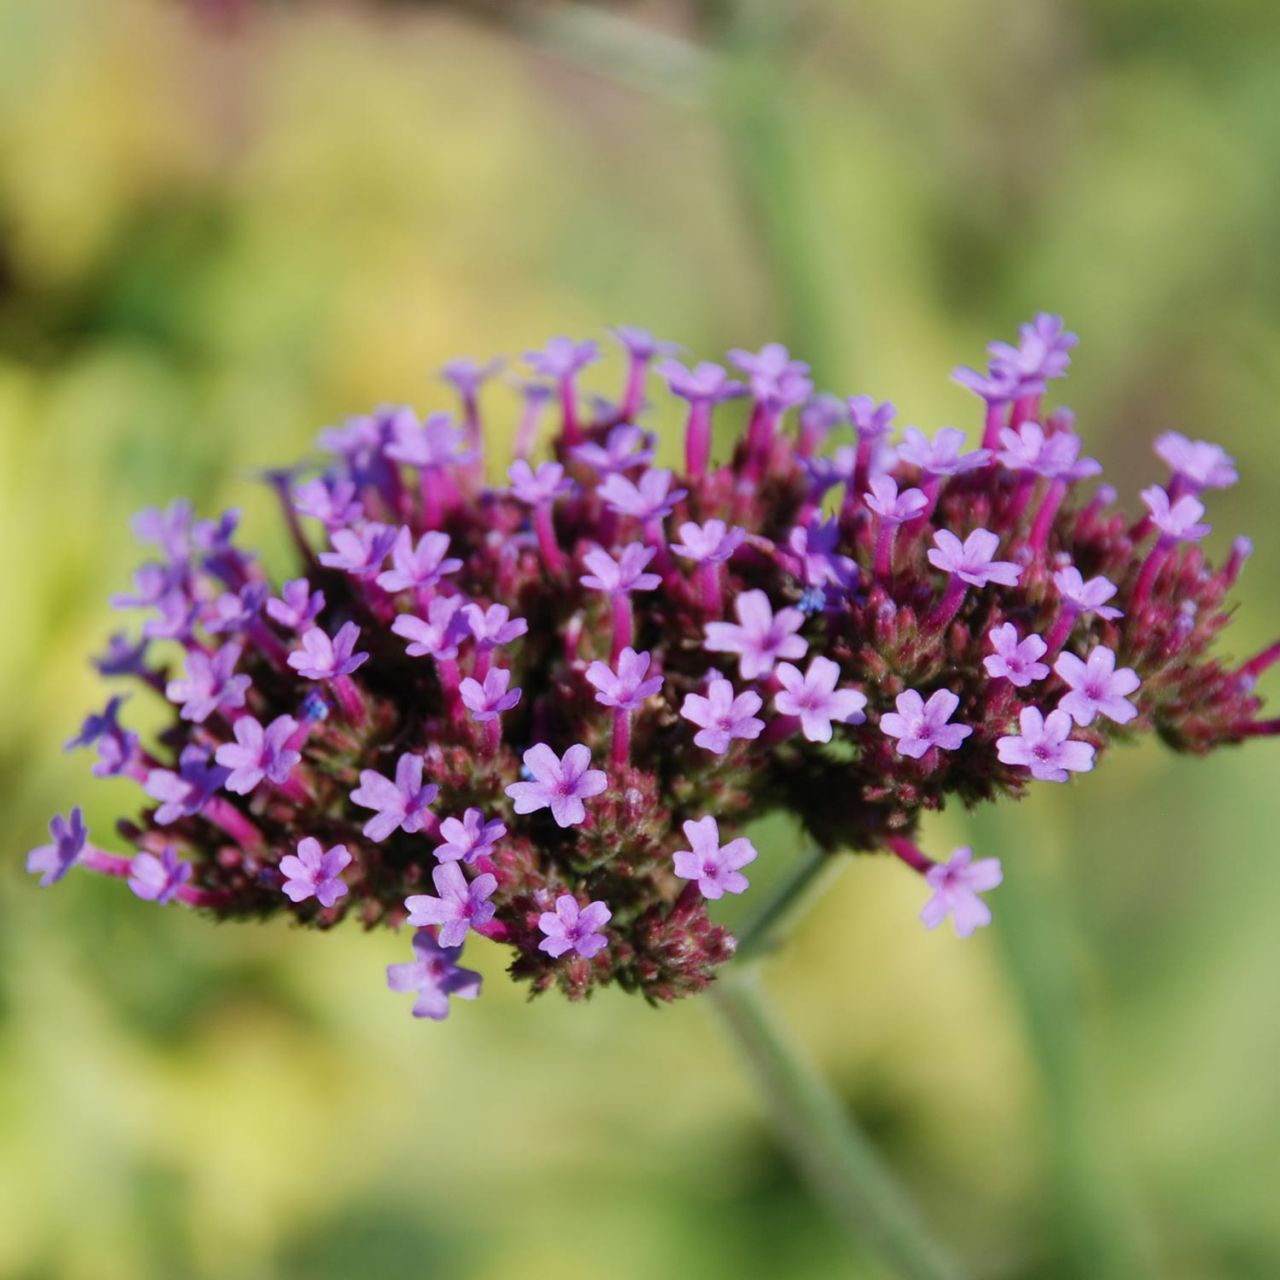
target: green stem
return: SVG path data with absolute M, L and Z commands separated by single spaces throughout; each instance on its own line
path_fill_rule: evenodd
M 740 965 L 768 953 L 779 944 L 778 936 L 809 899 L 821 892 L 821 882 L 834 873 L 838 866 L 838 860 L 814 845 L 801 855 L 777 889 L 756 915 L 739 931 L 735 963 Z
M 760 991 L 756 972 L 734 965 L 711 989 L 711 998 L 751 1070 L 770 1109 L 776 1131 L 805 1176 L 812 1190 L 858 1249 L 879 1258 L 893 1274 L 908 1280 L 954 1280 L 958 1274 L 932 1241 L 920 1217 L 864 1135 L 852 1123 L 838 1095 L 795 1046 L 794 1037 L 782 1026 Z

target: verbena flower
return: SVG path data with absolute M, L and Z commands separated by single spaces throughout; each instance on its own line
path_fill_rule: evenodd
M 237 542 L 237 514 L 202 522 L 185 502 L 145 513 L 136 523 L 147 561 L 115 604 L 138 620 L 113 636 L 97 670 L 136 689 L 134 701 L 117 694 L 67 745 L 96 750 L 95 774 L 135 779 L 139 804 L 119 827 L 128 856 L 92 844 L 78 808 L 28 857 L 29 870 L 50 885 L 74 867 L 128 880 L 134 893 L 232 919 L 288 914 L 304 925 L 415 926 L 414 959 L 387 970 L 391 989 L 416 993 L 415 1015 L 437 1019 L 481 987 L 459 952 L 471 932 L 508 951 L 514 979 L 578 998 L 611 981 L 657 1002 L 702 989 L 734 952 L 731 934 L 708 914 L 707 900 L 750 890 L 743 870 L 757 855 L 741 831 L 768 812 L 789 813 L 824 849 L 890 853 L 929 882 L 926 925 L 950 917 L 962 935 L 984 924 L 1000 868 L 961 849 L 940 865 L 915 844 L 921 816 L 953 799 L 971 805 L 1092 770 L 1115 740 L 1149 731 L 1192 753 L 1280 731 L 1280 721 L 1262 718 L 1257 677 L 1280 658 L 1280 645 L 1240 663 L 1216 655 L 1249 544 L 1238 538 L 1217 568 L 1205 552 L 1204 497 L 1236 480 L 1235 462 L 1217 447 L 1166 432 L 1157 447 L 1173 478 L 1145 491 L 1142 520 L 1121 513 L 1065 411 L 1044 404 L 1045 386 L 1066 372 L 1075 336 L 1046 314 L 992 350 L 989 368 L 956 374 L 984 403 L 980 444 L 951 427 L 892 440 L 894 407 L 866 396 L 813 395 L 808 367 L 776 343 L 714 363 L 678 364 L 652 336 L 620 328 L 621 390 L 595 398 L 597 344 L 560 337 L 526 358 L 542 381 L 524 386 L 513 458 L 484 458 L 488 364 L 456 361 L 444 371 L 458 414 L 385 406 L 322 433 L 323 471 L 299 485 L 274 473 L 299 559 L 280 585 Z M 656 439 L 639 421 L 649 397 L 682 400 L 684 469 L 654 470 Z M 718 414 L 735 397 L 749 398 L 746 432 L 724 458 L 713 457 Z M 126 716 L 143 697 L 165 699 L 169 712 L 144 745 Z M 558 408 L 558 432 L 546 440 L 539 424 Z

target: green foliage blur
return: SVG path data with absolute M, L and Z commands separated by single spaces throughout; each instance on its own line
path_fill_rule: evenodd
M 383 985 L 383 965 L 407 957 L 408 937 L 210 925 L 81 873 L 46 894 L 20 868 L 51 814 L 82 798 L 99 838 L 138 803 L 134 787 L 101 782 L 59 747 L 104 695 L 85 661 L 112 627 L 106 600 L 132 573 L 131 512 L 184 493 L 206 510 L 242 505 L 249 535 L 282 568 L 285 551 L 255 469 L 304 453 L 319 427 L 383 401 L 445 403 L 431 371 L 453 354 L 517 353 L 557 332 L 597 336 L 607 323 L 640 323 L 706 357 L 778 337 L 806 347 L 830 390 L 894 398 L 906 422 L 976 426 L 979 410 L 946 376 L 1036 309 L 1061 310 L 1083 339 L 1063 395 L 1124 495 L 1160 475 L 1149 440 L 1169 426 L 1220 441 L 1240 458 L 1242 485 L 1211 500 L 1217 552 L 1243 531 L 1257 540 L 1229 647 L 1243 659 L 1280 633 L 1280 7 L 1266 0 L 792 0 L 784 32 L 722 3 L 706 25 L 672 4 L 550 9 L 546 25 L 472 21 L 446 6 L 246 5 L 238 22 L 152 0 L 0 0 L 0 719 L 0 1276 L 8 1280 L 340 1280 L 402 1276 L 540 1280 L 878 1277 L 807 1198 L 704 1001 L 656 1011 L 621 996 L 525 1004 L 489 943 L 475 946 L 487 991 L 441 1026 L 419 1024 Z M 849 860 L 766 974 L 779 1005 L 973 1277 L 1270 1280 L 1280 1274 L 1280 966 L 1277 747 L 1271 740 L 1203 761 L 1175 758 L 1153 743 L 1112 757 L 1097 775 L 998 812 L 945 814 L 925 832 L 936 853 L 965 842 L 1006 859 L 994 928 L 966 943 L 918 927 L 922 885 L 881 859 Z M 794 834 L 770 828 L 761 882 L 796 855 Z

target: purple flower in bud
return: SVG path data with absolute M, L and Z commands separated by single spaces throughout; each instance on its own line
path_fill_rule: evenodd
M 864 496 L 867 507 L 887 523 L 899 524 L 916 518 L 924 513 L 929 505 L 929 500 L 919 488 L 910 488 L 900 493 L 897 481 L 892 476 L 882 475 L 870 479 L 869 490 Z
M 561 336 L 552 338 L 541 351 L 526 351 L 523 358 L 534 373 L 541 376 L 562 379 L 571 377 L 583 368 L 599 359 L 599 346 L 593 341 L 576 342 L 570 338 Z
M 1199 522 L 1205 511 L 1204 505 L 1196 498 L 1187 494 L 1171 503 L 1169 494 L 1158 486 L 1152 486 L 1142 491 L 1140 495 L 1149 510 L 1151 521 L 1166 539 L 1172 541 L 1196 541 L 1210 533 L 1210 526 Z
M 101 714 L 90 714 L 83 722 L 79 734 L 66 742 L 64 749 L 68 751 L 97 744 L 99 758 L 92 770 L 95 777 L 118 776 L 132 764 L 138 749 L 138 735 L 123 728 L 118 719 L 119 711 L 125 699 L 118 695 L 109 701 Z
M 1163 434 L 1156 440 L 1155 451 L 1171 470 L 1197 490 L 1208 488 L 1229 488 L 1238 482 L 1238 476 L 1234 459 L 1218 446 L 1204 441 L 1193 441 L 1180 433 L 1171 431 Z
M 297 845 L 297 854 L 283 856 L 279 865 L 281 872 L 286 878 L 282 886 L 283 893 L 295 904 L 314 896 L 323 908 L 331 908 L 337 901 L 348 893 L 348 887 L 341 878 L 341 872 L 352 862 L 352 857 L 344 845 L 339 844 L 327 850 L 314 837 L 306 837 Z
M 762 706 L 762 698 L 754 691 L 748 690 L 736 696 L 732 684 L 721 676 L 714 676 L 708 684 L 705 696 L 694 693 L 687 694 L 681 707 L 680 715 L 701 728 L 694 738 L 695 744 L 717 754 L 726 754 L 734 738 L 755 740 L 764 728 L 764 722 L 755 716 Z
M 665 379 L 672 394 L 689 402 L 715 404 L 744 395 L 746 391 L 745 385 L 731 379 L 722 366 L 709 362 L 701 362 L 691 369 L 673 359 L 666 359 L 656 366 L 656 372 Z
M 579 581 L 586 587 L 613 595 L 654 590 L 661 585 L 660 575 L 642 572 L 655 554 L 655 548 L 636 542 L 623 548 L 617 560 L 602 548 L 593 548 L 584 554 L 583 563 L 591 572 L 580 577 Z
M 498 819 L 486 820 L 482 811 L 473 807 L 466 810 L 461 820 L 451 817 L 441 820 L 440 833 L 445 842 L 436 847 L 434 852 L 438 862 L 463 861 L 473 864 L 479 857 L 489 855 L 496 845 L 508 832 L 505 823 Z
M 252 682 L 250 676 L 233 674 L 243 651 L 242 644 L 232 643 L 224 646 L 211 657 L 198 650 L 188 653 L 185 679 L 171 681 L 166 688 L 166 697 L 181 708 L 180 718 L 195 723 L 202 723 L 215 713 L 239 709 L 245 705 L 246 694 Z
M 311 592 L 309 580 L 303 578 L 286 582 L 282 588 L 280 599 L 268 599 L 265 606 L 268 616 L 283 628 L 294 631 L 300 631 L 309 628 L 325 607 L 325 594 L 321 591 Z
M 49 830 L 53 843 L 35 848 L 27 855 L 26 868 L 28 873 L 39 875 L 41 887 L 48 887 L 61 879 L 76 861 L 86 844 L 88 834 L 81 808 L 77 806 L 72 809 L 67 820 L 57 815 L 51 820 Z
M 714 900 L 721 898 L 725 893 L 740 894 L 750 886 L 741 868 L 751 863 L 759 855 L 747 838 L 737 838 L 721 846 L 717 819 L 709 817 L 683 822 L 683 832 L 692 848 L 674 853 L 674 873 L 680 878 L 697 882 L 699 890 L 704 898 Z
M 390 593 L 435 587 L 444 576 L 454 573 L 462 567 L 463 561 L 456 558 L 447 558 L 450 542 L 448 534 L 433 531 L 423 534 L 415 546 L 412 533 L 408 528 L 400 528 L 391 550 L 392 568 L 380 573 L 376 580 L 378 586 Z
M 132 860 L 127 885 L 137 897 L 163 905 L 172 900 L 184 884 L 191 879 L 193 869 L 190 863 L 180 859 L 173 846 L 166 846 L 160 857 L 147 852 L 138 853 Z
M 368 653 L 354 651 L 360 635 L 360 627 L 352 621 L 344 624 L 332 639 L 321 628 L 312 628 L 301 635 L 301 647 L 288 654 L 288 664 L 304 678 L 312 680 L 328 680 L 350 675 L 368 660 Z
M 680 489 L 670 490 L 673 475 L 672 471 L 659 469 L 644 472 L 635 483 L 616 473 L 609 475 L 597 491 L 600 498 L 615 512 L 644 521 L 663 518 L 671 513 L 675 504 L 685 497 L 687 491 Z
M 435 801 L 439 789 L 435 784 L 423 781 L 424 763 L 422 756 L 412 753 L 404 753 L 398 759 L 394 782 L 374 770 L 361 770 L 360 785 L 349 795 L 353 804 L 376 812 L 363 828 L 364 837 L 380 843 L 399 829 L 410 835 L 422 831 L 430 819 L 430 805 Z
M 474 720 L 481 723 L 493 720 L 519 703 L 522 691 L 518 688 L 508 690 L 511 674 L 509 670 L 494 668 L 487 673 L 482 683 L 471 677 L 462 679 L 459 689 L 463 703 L 471 713 Z
M 1093 768 L 1095 749 L 1090 744 L 1070 739 L 1073 724 L 1070 715 L 1062 709 L 1054 710 L 1046 718 L 1038 707 L 1028 706 L 1020 712 L 1020 734 L 1000 737 L 997 741 L 998 759 L 1004 763 L 1028 768 L 1035 779 L 1056 782 L 1066 782 L 1070 772 L 1087 772 Z
M 1006 586 L 1016 586 L 1022 573 L 1021 567 L 1013 562 L 999 561 L 993 558 L 999 547 L 1000 538 L 995 533 L 982 529 L 973 530 L 963 542 L 950 531 L 943 529 L 934 533 L 934 548 L 928 551 L 927 558 L 932 565 L 970 585 L 981 587 L 994 583 Z
M 663 683 L 661 675 L 645 679 L 652 657 L 648 652 L 638 653 L 630 647 L 624 647 L 618 660 L 616 672 L 602 661 L 592 661 L 586 672 L 586 680 L 597 690 L 596 701 L 605 706 L 631 711 L 639 709 L 647 699 L 660 691 Z
M 364 580 L 376 577 L 397 539 L 397 530 L 375 523 L 368 523 L 359 528 L 334 530 L 330 535 L 333 551 L 319 553 L 318 560 L 326 567 L 342 571 Z
M 611 428 L 604 445 L 594 442 L 587 442 L 573 447 L 569 454 L 575 461 L 596 471 L 599 476 L 605 477 L 625 471 L 633 466 L 648 465 L 655 456 L 653 435 L 632 424 L 622 424 Z
M 565 477 L 563 465 L 553 462 L 543 462 L 534 471 L 525 460 L 519 459 L 508 470 L 508 476 L 511 482 L 511 496 L 533 507 L 553 502 L 555 498 L 572 490 L 572 482 Z
M 990 910 L 978 895 L 996 888 L 1003 880 L 999 859 L 988 858 L 972 862 L 972 850 L 966 846 L 955 850 L 946 864 L 936 864 L 925 873 L 925 880 L 933 894 L 920 913 L 920 918 L 927 928 L 934 929 L 950 915 L 957 936 L 964 938 L 971 936 L 976 929 L 990 924 L 992 918 Z
M 301 515 L 318 520 L 331 530 L 344 528 L 363 517 L 363 510 L 356 498 L 356 486 L 349 480 L 328 481 L 323 479 L 316 479 L 299 486 L 294 493 L 294 507 Z
M 515 812 L 522 815 L 549 808 L 557 825 L 563 828 L 580 824 L 586 819 L 586 812 L 583 800 L 602 793 L 607 788 L 608 780 L 604 771 L 591 768 L 591 753 L 587 746 L 580 744 L 573 745 L 559 758 L 547 744 L 538 743 L 523 754 L 523 762 L 532 780 L 509 784 L 504 791 L 513 800 Z
M 675 554 L 698 563 L 722 563 L 729 560 L 746 539 L 746 531 L 740 528 L 727 526 L 723 520 L 711 519 L 700 525 L 693 522 L 681 523 L 678 531 L 681 542 L 672 544 L 671 549 Z
M 836 663 L 822 656 L 814 656 L 805 674 L 789 663 L 780 663 L 776 669 L 776 676 L 783 688 L 775 695 L 774 706 L 781 715 L 799 717 L 804 738 L 814 742 L 829 742 L 833 736 L 832 722 L 858 724 L 865 722 L 863 711 L 867 703 L 867 696 L 856 690 L 835 688 L 842 672 Z
M 440 1021 L 448 1016 L 450 998 L 475 999 L 480 994 L 482 979 L 480 974 L 458 965 L 462 947 L 441 947 L 428 929 L 420 929 L 414 936 L 412 944 L 416 957 L 414 961 L 387 966 L 387 983 L 390 990 L 397 992 L 417 992 L 417 998 L 412 1011 L 414 1017 Z
M 954 476 L 983 466 L 990 460 L 990 452 L 984 448 L 965 453 L 966 435 L 963 431 L 949 427 L 942 427 L 931 440 L 913 426 L 904 430 L 902 443 L 898 446 L 897 455 L 900 460 L 915 466 L 925 473 L 934 476 Z
M 766 593 L 757 589 L 740 594 L 735 603 L 739 624 L 716 622 L 706 623 L 704 647 L 710 652 L 738 654 L 740 675 L 745 681 L 769 675 L 779 659 L 798 659 L 805 655 L 809 643 L 797 633 L 804 624 L 804 614 L 797 609 L 783 608 L 775 614 Z
M 1079 614 L 1093 613 L 1106 620 L 1114 620 L 1123 616 L 1122 611 L 1105 604 L 1116 594 L 1117 586 L 1102 575 L 1085 581 L 1075 566 L 1068 566 L 1054 573 L 1053 582 L 1062 600 Z
M 554 912 L 544 912 L 539 916 L 538 927 L 545 936 L 539 944 L 539 949 L 556 959 L 572 951 L 589 960 L 607 946 L 608 939 L 601 931 L 613 915 L 604 902 L 595 900 L 583 908 L 571 894 L 562 894 L 556 900 Z
M 405 905 L 409 913 L 407 921 L 412 926 L 440 926 L 438 940 L 442 947 L 457 947 L 461 945 L 470 929 L 482 927 L 492 919 L 495 913 L 495 906 L 488 900 L 497 889 L 497 879 L 493 874 L 485 873 L 468 882 L 458 863 L 450 861 L 437 865 L 432 876 L 437 895 L 414 895 L 406 898 Z
M 210 799 L 227 784 L 231 775 L 229 769 L 211 762 L 211 751 L 194 744 L 184 748 L 180 756 L 177 771 L 159 769 L 148 771 L 142 786 L 148 796 L 160 802 L 155 813 L 156 824 L 163 826 L 199 814 Z
M 992 629 L 987 635 L 994 652 L 983 660 L 985 669 L 992 679 L 1004 678 L 1017 687 L 1024 687 L 1049 675 L 1049 666 L 1039 661 L 1047 651 L 1048 646 L 1038 634 L 1032 634 L 1021 640 L 1014 625 L 1007 622 Z
M 1140 687 L 1141 680 L 1131 668 L 1116 669 L 1116 654 L 1106 646 L 1099 645 L 1092 650 L 1085 662 L 1073 654 L 1064 652 L 1058 657 L 1054 669 L 1072 690 L 1059 701 L 1059 708 L 1069 714 L 1076 724 L 1087 727 L 1100 714 L 1119 724 L 1125 724 L 1137 717 L 1139 711 L 1127 697 Z
M 393 633 L 411 642 L 406 649 L 407 654 L 414 657 L 429 656 L 441 661 L 449 661 L 457 656 L 459 643 L 466 637 L 468 628 L 467 618 L 462 612 L 463 600 L 458 596 L 448 597 L 436 596 L 429 602 L 426 620 L 409 614 L 398 616 L 392 624 Z
M 529 624 L 522 618 L 511 619 L 509 609 L 506 605 L 494 604 L 486 608 L 474 603 L 463 606 L 462 613 L 471 634 L 479 646 L 489 649 L 508 644 L 527 633 Z
M 235 742 L 223 744 L 217 748 L 215 758 L 218 764 L 232 771 L 225 784 L 228 790 L 241 795 L 250 793 L 265 779 L 278 786 L 284 786 L 294 767 L 302 761 L 301 753 L 287 746 L 300 726 L 292 716 L 284 715 L 278 717 L 265 727 L 251 714 L 238 718 L 233 726 Z
M 885 735 L 897 739 L 897 751 L 904 756 L 919 760 L 933 747 L 949 751 L 956 750 L 974 732 L 968 725 L 948 723 L 960 704 L 957 695 L 946 689 L 936 690 L 926 703 L 918 691 L 910 688 L 896 697 L 896 712 L 885 713 L 880 720 L 880 729 Z

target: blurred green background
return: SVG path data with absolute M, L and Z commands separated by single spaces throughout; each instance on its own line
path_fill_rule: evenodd
M 487 993 L 441 1026 L 417 1024 L 382 980 L 408 938 L 208 925 L 81 874 L 44 895 L 20 869 L 50 815 L 82 796 L 98 833 L 138 802 L 132 787 L 98 782 L 59 746 L 103 695 L 85 660 L 111 627 L 105 599 L 133 570 L 128 515 L 177 494 L 245 509 L 249 534 L 284 564 L 270 504 L 249 473 L 305 451 L 318 427 L 387 399 L 444 404 L 430 371 L 454 354 L 517 353 L 556 332 L 598 336 L 606 323 L 641 323 L 706 357 L 778 337 L 804 348 L 830 390 L 893 397 L 907 423 L 977 425 L 978 410 L 946 376 L 1039 307 L 1063 312 L 1083 339 L 1063 396 L 1124 494 L 1160 475 L 1149 440 L 1168 426 L 1220 441 L 1240 458 L 1243 484 L 1210 503 L 1218 552 L 1240 531 L 1257 539 L 1229 647 L 1244 658 L 1280 633 L 1280 434 L 1280 9 L 1270 0 L 801 0 L 757 10 L 733 3 L 577 7 L 501 6 L 166 4 L 141 0 L 0 0 L 0 562 L 9 614 L 0 630 L 0 796 L 7 832 L 0 886 L 0 1275 L 7 1280 L 322 1280 L 419 1274 L 456 1280 L 880 1276 L 807 1199 L 704 1001 L 658 1011 L 610 993 L 585 1006 L 522 1001 L 487 943 L 475 948 Z M 966 943 L 918 927 L 921 885 L 883 860 L 850 861 L 765 975 L 780 1008 L 973 1276 L 1273 1280 L 1280 1272 L 1279 754 L 1271 741 L 1202 761 L 1173 758 L 1155 743 L 1111 757 L 1097 775 L 998 812 L 943 815 L 926 832 L 935 853 L 967 841 L 1007 860 L 994 928 Z

